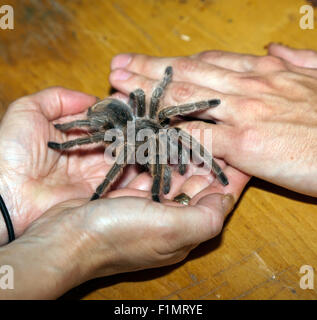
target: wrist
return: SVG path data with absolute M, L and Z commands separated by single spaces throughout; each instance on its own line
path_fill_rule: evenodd
M 81 271 L 78 263 L 78 259 L 71 245 L 66 245 L 57 239 L 44 239 L 40 236 L 32 235 L 22 235 L 19 239 L 7 246 L 0 248 L 0 255 L 1 265 L 8 265 L 12 267 L 14 274 L 14 290 L 0 290 L 0 298 L 9 299 L 56 299 L 72 288 L 82 283 L 80 275 Z
M 2 167 L 0 171 L 0 195 L 1 195 L 9 214 L 10 219 L 12 223 L 14 229 L 15 235 L 20 231 L 16 217 L 17 217 L 17 211 L 16 209 L 17 207 L 12 196 L 11 189 L 12 187 L 9 182 L 6 174 L 5 173 L 5 169 Z M 0 213 L 0 246 L 4 244 L 8 243 L 8 230 L 2 213 Z

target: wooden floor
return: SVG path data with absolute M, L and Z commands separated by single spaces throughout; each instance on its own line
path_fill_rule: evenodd
M 216 49 L 265 55 L 264 46 L 273 40 L 299 48 L 312 48 L 317 50 L 317 22 L 315 30 L 301 30 L 299 26 L 299 8 L 308 2 L 297 0 L 171 0 L 15 0 L 8 0 L 0 2 L 13 5 L 15 12 L 15 30 L 0 30 L 0 109 L 2 114 L 10 102 L 18 97 L 52 85 L 60 85 L 104 97 L 109 93 L 108 77 L 110 60 L 116 54 L 122 52 L 138 52 L 161 56 L 172 55 L 186 55 L 208 49 Z M 170 267 L 127 274 L 91 281 L 69 292 L 64 298 L 105 299 L 317 299 L 317 279 L 314 290 L 302 290 L 298 284 L 301 276 L 299 272 L 301 265 L 311 265 L 317 273 L 317 199 L 299 195 L 253 178 L 234 213 L 227 222 L 221 236 L 197 247 L 183 263 Z

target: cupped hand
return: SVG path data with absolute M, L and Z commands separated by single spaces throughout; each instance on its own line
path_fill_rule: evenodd
M 54 87 L 19 99 L 11 104 L 2 120 L 0 128 L 0 184 L 1 192 L 9 211 L 14 227 L 16 235 L 19 236 L 27 226 L 44 212 L 56 204 L 70 199 L 87 197 L 93 193 L 95 187 L 103 178 L 108 168 L 103 155 L 103 150 L 95 150 L 91 152 L 78 151 L 65 153 L 56 152 L 47 147 L 47 141 L 65 141 L 71 137 L 56 130 L 52 122 L 58 119 L 59 122 L 69 121 L 75 117 L 85 117 L 85 110 L 96 102 L 96 98 L 90 95 L 58 87 Z M 0 243 L 6 241 L 6 230 L 4 224 L 0 226 Z
M 282 46 L 271 44 L 269 48 L 269 56 L 257 56 L 215 51 L 204 52 L 188 57 L 159 58 L 135 54 L 125 54 L 116 56 L 112 62 L 111 84 L 120 91 L 127 93 L 139 87 L 145 88 L 149 96 L 157 80 L 161 78 L 166 66 L 174 66 L 174 81 L 170 86 L 163 100 L 165 106 L 216 98 L 221 99 L 222 103 L 218 107 L 191 115 L 197 119 L 212 120 L 217 124 L 204 123 L 200 121 L 182 123 L 183 128 L 190 130 L 194 128 L 211 128 L 213 133 L 213 155 L 223 159 L 227 164 L 244 172 L 307 195 L 317 196 L 317 118 L 317 53 L 309 50 L 295 50 Z
M 180 176 L 177 172 L 173 172 L 171 191 L 160 203 L 153 202 L 151 198 L 152 178 L 145 172 L 134 176 L 126 185 L 109 192 L 107 198 L 89 202 L 89 198 L 70 200 L 56 204 L 29 225 L 23 234 L 14 242 L 0 248 L 0 258 L 3 263 L 13 266 L 18 287 L 9 292 L 0 292 L 0 298 L 47 299 L 56 298 L 75 286 L 92 278 L 173 264 L 182 260 L 200 243 L 214 237 L 221 232 L 224 220 L 238 199 L 249 177 L 224 163 L 219 162 L 231 183 L 225 187 L 211 175 L 195 175 L 195 166 L 190 166 L 185 176 Z M 192 199 L 187 207 L 170 200 L 176 195 L 185 191 Z
M 103 147 L 99 148 L 95 145 L 62 153 L 48 148 L 47 141 L 54 141 L 62 142 L 74 138 L 78 133 L 63 134 L 53 126 L 57 119 L 58 123 L 71 121 L 78 118 L 84 118 L 87 108 L 95 103 L 96 98 L 92 96 L 62 88 L 49 88 L 33 95 L 24 97 L 11 104 L 1 123 L 0 130 L 0 172 L 1 192 L 9 211 L 14 227 L 17 236 L 21 235 L 28 225 L 49 209 L 59 203 L 72 199 L 90 197 L 96 187 L 104 178 L 111 165 L 105 160 Z M 114 197 L 131 196 L 140 197 L 147 196 L 152 180 L 148 173 L 139 174 L 134 166 L 125 170 L 114 192 L 107 194 L 107 197 Z M 194 172 L 192 165 L 185 176 L 181 176 L 174 171 L 173 175 L 171 191 L 165 198 L 170 199 L 180 193 L 185 192 L 192 197 L 210 185 L 214 180 L 212 175 L 190 177 Z M 224 169 L 229 177 L 236 180 L 231 186 L 225 190 L 215 182 L 208 188 L 214 192 L 231 193 L 237 198 L 249 178 L 243 174 L 227 167 L 223 164 Z M 5 243 L 7 239 L 7 232 L 3 222 L 0 226 L 0 243 Z
M 11 265 L 15 271 L 15 278 L 18 285 L 6 298 L 41 299 L 56 298 L 75 286 L 93 278 L 173 264 L 184 259 L 192 249 L 202 242 L 212 238 L 220 233 L 225 218 L 231 210 L 234 204 L 234 196 L 214 193 L 212 189 L 206 189 L 204 194 L 197 195 L 194 205 L 185 206 L 166 200 L 162 203 L 153 202 L 150 198 L 150 191 L 143 195 L 149 199 L 138 197 L 124 197 L 108 199 L 102 199 L 87 203 L 87 199 L 70 200 L 59 204 L 49 210 L 30 225 L 21 237 L 9 245 L 0 250 L 0 255 L 4 263 Z M 236 197 L 240 191 L 236 188 Z
M 89 198 L 64 201 L 52 207 L 29 225 L 23 234 L 15 241 L 6 246 L 0 248 L 0 258 L 3 263 L 13 266 L 15 273 L 15 281 L 18 285 L 13 291 L 0 293 L 0 298 L 47 299 L 56 298 L 75 286 L 93 278 L 173 264 L 182 260 L 200 243 L 216 236 L 221 232 L 224 221 L 238 199 L 249 177 L 225 164 L 221 163 L 223 169 L 230 181 L 229 186 L 224 186 L 210 175 L 192 175 L 196 171 L 192 165 L 185 178 L 174 171 L 171 192 L 160 204 L 151 200 L 151 188 L 152 180 L 147 172 L 137 175 L 124 187 L 108 192 L 107 198 L 89 202 Z M 192 198 L 188 206 L 184 206 L 169 199 L 182 192 L 186 192 Z

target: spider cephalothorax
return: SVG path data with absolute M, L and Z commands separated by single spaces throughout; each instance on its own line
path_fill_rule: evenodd
M 55 127 L 63 132 L 73 128 L 86 127 L 91 131 L 91 135 L 62 143 L 48 142 L 48 147 L 59 150 L 65 150 L 77 145 L 81 145 L 100 142 L 105 142 L 105 134 L 110 129 L 120 129 L 123 133 L 124 139 L 121 147 L 117 153 L 115 162 L 107 174 L 104 180 L 97 188 L 91 199 L 92 200 L 98 199 L 109 188 L 110 184 L 116 180 L 122 170 L 129 161 L 129 150 L 137 151 L 141 143 L 136 142 L 132 145 L 127 142 L 127 129 L 128 123 L 132 123 L 135 128 L 135 136 L 143 129 L 148 129 L 152 130 L 156 145 L 153 152 L 147 156 L 150 161 L 141 164 L 153 175 L 152 196 L 153 200 L 159 202 L 159 197 L 162 191 L 165 195 L 169 193 L 171 180 L 171 171 L 169 163 L 161 163 L 160 153 L 166 153 L 168 159 L 171 148 L 176 145 L 178 152 L 178 169 L 180 174 L 184 174 L 186 170 L 186 162 L 184 158 L 188 158 L 190 151 L 195 152 L 202 157 L 201 152 L 203 153 L 203 160 L 213 172 L 223 185 L 227 185 L 228 181 L 225 175 L 219 166 L 205 148 L 196 140 L 190 135 L 178 128 L 169 127 L 168 123 L 170 118 L 217 106 L 220 104 L 220 100 L 217 99 L 164 108 L 158 112 L 160 99 L 162 96 L 166 87 L 172 81 L 172 67 L 167 67 L 163 79 L 154 90 L 150 102 L 149 110 L 146 110 L 145 94 L 142 89 L 138 89 L 132 92 L 128 104 L 116 99 L 109 98 L 98 102 L 87 110 L 87 119 L 61 124 L 56 124 Z M 181 135 L 181 139 L 175 136 L 175 132 Z M 167 139 L 160 139 L 164 133 Z M 138 157 L 134 160 L 138 163 Z M 166 141 L 165 145 L 161 142 Z

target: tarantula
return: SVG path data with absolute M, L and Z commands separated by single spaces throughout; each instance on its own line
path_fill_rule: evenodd
M 108 129 L 118 129 L 123 131 L 125 139 L 122 144 L 121 149 L 116 155 L 116 161 L 106 175 L 104 180 L 97 188 L 90 200 L 98 199 L 104 192 L 108 190 L 112 182 L 116 180 L 123 168 L 127 165 L 129 158 L 129 154 L 128 149 L 136 151 L 140 145 L 137 141 L 132 145 L 127 144 L 127 125 L 130 120 L 135 126 L 135 136 L 141 129 L 151 129 L 154 133 L 154 142 L 157 142 L 153 152 L 149 156 L 150 161 L 142 164 L 151 174 L 153 178 L 152 193 L 152 200 L 160 202 L 160 193 L 168 194 L 170 190 L 171 178 L 171 169 L 168 163 L 164 164 L 160 163 L 160 152 L 168 155 L 171 148 L 176 145 L 178 154 L 178 170 L 181 175 L 185 174 L 186 166 L 184 159 L 189 157 L 190 151 L 194 152 L 194 146 L 198 147 L 200 157 L 203 151 L 203 160 L 213 172 L 223 185 L 228 185 L 228 179 L 222 171 L 220 167 L 203 146 L 189 134 L 179 128 L 174 128 L 169 126 L 169 121 L 171 117 L 184 115 L 220 105 L 220 100 L 217 99 L 192 103 L 176 106 L 170 106 L 159 111 L 159 102 L 167 86 L 172 80 L 172 76 L 173 72 L 172 67 L 167 67 L 165 71 L 163 80 L 157 85 L 152 94 L 148 112 L 146 109 L 145 94 L 142 89 L 138 89 L 130 93 L 128 104 L 116 99 L 109 98 L 99 101 L 88 109 L 87 115 L 87 119 L 74 121 L 62 124 L 55 124 L 56 128 L 64 132 L 72 128 L 87 127 L 91 133 L 91 135 L 62 143 L 48 142 L 48 146 L 53 149 L 60 150 L 65 150 L 75 146 L 100 142 L 104 142 L 105 134 Z M 159 139 L 162 135 L 163 129 L 167 135 L 167 143 L 165 147 L 159 148 L 162 144 Z M 181 139 L 176 136 L 173 142 L 171 137 L 176 133 L 181 134 Z M 169 136 L 170 132 L 174 133 Z

